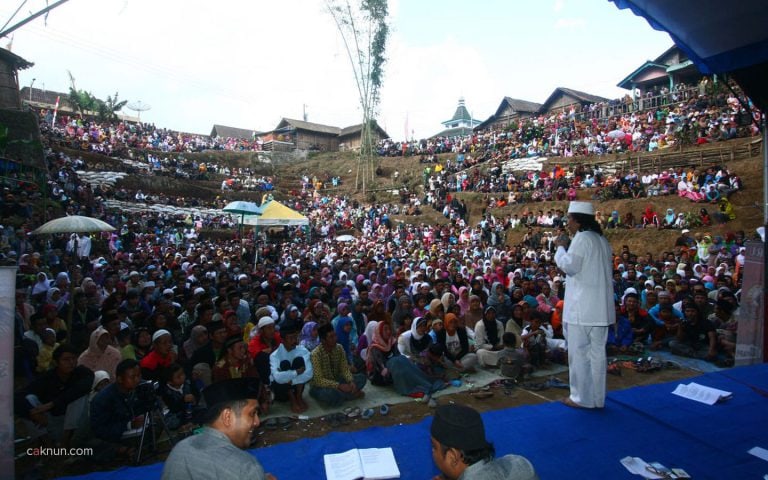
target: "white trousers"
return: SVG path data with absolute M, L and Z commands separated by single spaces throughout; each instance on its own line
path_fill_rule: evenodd
M 565 335 L 567 342 L 569 365 L 570 398 L 574 403 L 587 408 L 603 408 L 605 401 L 607 364 L 606 355 L 606 343 L 609 326 L 585 326 L 570 324 L 564 324 Z

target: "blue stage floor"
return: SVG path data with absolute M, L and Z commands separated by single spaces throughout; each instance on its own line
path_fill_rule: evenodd
M 603 411 L 574 410 L 557 402 L 483 413 L 489 440 L 493 442 L 499 455 L 515 453 L 525 456 L 533 463 L 541 479 L 621 479 L 640 478 L 629 473 L 619 462 L 623 457 L 632 456 L 684 469 L 695 479 L 762 479 L 768 472 L 768 463 L 747 453 L 750 448 L 758 446 L 768 449 L 768 364 L 724 370 L 680 381 L 610 392 Z M 426 480 L 438 473 L 432 462 L 429 441 L 430 418 L 418 424 L 369 429 L 347 433 L 332 433 L 324 437 L 277 445 L 252 451 L 268 471 L 281 480 L 325 479 L 322 455 L 360 448 L 392 446 L 400 468 L 402 479 Z M 733 392 L 733 399 L 711 407 L 670 394 L 677 385 L 692 382 Z M 147 480 L 160 478 L 162 463 L 148 466 L 95 473 L 76 478 L 92 480 Z

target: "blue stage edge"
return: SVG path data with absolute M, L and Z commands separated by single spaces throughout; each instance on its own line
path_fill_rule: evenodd
M 541 479 L 583 479 L 590 478 L 623 479 L 640 478 L 629 473 L 619 462 L 623 457 L 632 456 L 686 470 L 694 479 L 761 478 L 768 473 L 768 463 L 746 452 L 757 445 L 768 449 L 768 364 L 729 369 L 676 382 L 634 388 L 610 393 L 604 411 L 575 410 L 556 402 L 483 413 L 488 438 L 496 447 L 497 455 L 515 453 L 527 457 L 534 465 Z M 403 479 L 428 480 L 438 473 L 432 462 L 429 441 L 430 418 L 416 424 L 369 429 L 348 433 L 332 433 L 323 437 L 281 444 L 253 451 L 265 468 L 280 480 L 324 479 L 323 454 L 342 452 L 352 448 L 392 447 Z M 678 384 L 692 382 L 733 392 L 733 398 L 726 402 L 710 406 L 676 396 L 671 393 Z M 148 480 L 160 478 L 163 463 L 142 467 L 128 468 L 71 478 L 94 480 Z

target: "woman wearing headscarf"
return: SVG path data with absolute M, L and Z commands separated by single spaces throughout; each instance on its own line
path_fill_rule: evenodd
M 382 287 L 379 283 L 374 283 L 371 288 L 371 290 L 369 294 L 369 298 L 370 300 L 375 302 L 377 300 L 383 300 L 383 294 Z
M 301 323 L 299 316 L 300 313 L 298 307 L 292 304 L 289 304 L 280 316 L 279 326 L 281 327 L 289 323 L 293 323 L 297 324 Z
M 512 302 L 503 285 L 498 282 L 494 282 L 492 286 L 491 293 L 488 298 L 487 306 L 494 307 L 496 314 L 496 318 L 504 324 L 505 324 L 509 317 L 511 316 Z
M 350 315 L 352 317 L 354 326 L 354 330 L 360 335 L 364 332 L 368 319 L 366 313 L 367 308 L 367 304 L 364 299 L 358 298 L 352 305 Z
M 320 324 L 324 323 L 323 318 L 322 309 L 323 305 L 321 300 L 315 298 L 309 301 L 303 315 L 304 323 L 313 322 Z
M 378 321 L 376 322 L 384 321 L 390 323 L 392 322 L 391 315 L 386 310 L 383 300 L 379 299 L 379 300 L 374 301 L 368 316 L 369 323 L 371 321 Z
M 375 321 L 369 321 L 366 325 L 364 332 L 360 337 L 357 348 L 361 358 L 365 361 L 367 358 L 367 350 L 371 343 L 373 337 L 374 331 L 379 322 Z
M 402 295 L 398 300 L 395 308 L 392 314 L 392 323 L 394 329 L 398 329 L 403 323 L 406 316 L 412 319 L 412 303 L 411 298 L 407 295 Z
M 426 350 L 432 342 L 432 337 L 428 335 L 429 327 L 428 319 L 421 317 L 417 317 L 412 323 L 410 331 L 401 334 L 398 338 L 398 349 L 403 356 L 410 357 L 416 357 Z
M 392 385 L 397 392 L 402 395 L 411 395 L 428 396 L 444 387 L 445 383 L 439 380 L 435 381 L 429 379 L 423 372 L 404 356 L 400 354 L 390 325 L 386 323 L 378 323 L 374 331 L 372 342 L 369 348 L 366 363 L 366 371 L 372 384 L 380 386 Z M 430 406 L 435 406 L 434 402 Z
M 483 318 L 484 306 L 482 305 L 482 301 L 480 297 L 476 295 L 469 295 L 469 307 L 463 315 L 462 317 L 466 325 L 473 328 L 475 324 Z
M 496 312 L 494 307 L 488 306 L 484 312 L 483 319 L 475 324 L 475 343 L 478 360 L 481 365 L 494 367 L 497 366 L 500 353 L 504 347 L 501 337 L 504 332 L 504 327 L 500 321 L 496 319 Z
M 466 286 L 461 286 L 458 290 L 458 299 L 456 302 L 459 306 L 461 310 L 461 315 L 464 316 L 470 308 L 470 299 L 469 288 Z
M 99 327 L 91 333 L 90 338 L 89 347 L 82 353 L 78 359 L 78 364 L 86 367 L 93 371 L 103 370 L 107 372 L 111 378 L 116 378 L 116 368 L 122 359 L 121 351 L 111 345 L 111 336 L 107 330 L 102 327 Z
M 339 303 L 337 309 L 337 316 L 333 318 L 331 322 L 335 330 L 341 320 L 349 320 L 352 326 L 349 332 L 349 341 L 350 345 L 354 346 L 358 344 L 359 335 L 354 321 L 351 315 L 350 306 L 346 303 Z
M 65 302 L 63 302 L 63 297 L 59 288 L 55 287 L 51 287 L 47 292 L 45 302 L 47 304 L 53 305 L 59 310 L 64 306 Z
M 440 300 L 443 306 L 443 311 L 448 313 L 451 309 L 456 303 L 456 299 L 454 294 L 450 292 L 444 292 Z
M 660 224 L 659 220 L 658 215 L 653 209 L 652 205 L 647 205 L 645 210 L 642 216 L 642 224 L 643 228 L 652 227 L 660 228 Z
M 663 219 L 662 228 L 669 229 L 675 227 L 676 216 L 673 208 L 667 208 L 666 213 Z
M 192 328 L 189 339 L 184 342 L 180 351 L 179 359 L 180 363 L 185 363 L 187 359 L 191 359 L 195 351 L 204 346 L 209 341 L 208 329 L 203 325 L 197 325 Z
M 353 329 L 353 323 L 351 317 L 346 316 L 336 318 L 335 332 L 337 337 L 337 343 L 343 347 L 348 362 L 352 367 L 353 363 L 353 356 L 356 350 L 355 344 L 351 343 L 351 333 Z
M 46 300 L 47 294 L 51 287 L 50 282 L 45 272 L 39 272 L 36 277 L 37 281 L 32 288 L 31 296 L 34 302 L 38 304 L 42 303 Z
M 428 310 L 429 314 L 428 316 L 432 319 L 438 319 L 443 320 L 446 312 L 445 308 L 440 299 L 434 299 L 430 302 Z
M 304 347 L 310 352 L 316 348 L 320 343 L 317 331 L 318 325 L 316 322 L 308 322 L 303 325 L 299 338 L 299 344 Z
M 516 344 L 516 348 L 519 348 L 522 344 L 520 336 L 525 323 L 523 316 L 523 304 L 527 305 L 527 303 L 523 301 L 514 304 L 512 308 L 512 316 L 507 322 L 504 331 L 515 334 L 517 339 Z
M 444 324 L 444 328 L 436 333 L 437 339 L 437 343 L 441 344 L 445 349 L 445 356 L 455 367 L 461 371 L 473 371 L 477 363 L 477 355 L 470 352 L 469 345 L 469 340 L 466 329 L 458 328 L 458 318 L 452 313 L 445 314 Z

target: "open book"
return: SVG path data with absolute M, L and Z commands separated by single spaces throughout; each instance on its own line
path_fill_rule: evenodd
M 385 448 L 354 449 L 341 453 L 324 455 L 324 462 L 327 480 L 354 480 L 358 479 L 373 480 L 396 479 L 400 478 L 400 473 L 391 448 Z
M 730 399 L 732 396 L 732 392 L 728 392 L 692 382 L 687 385 L 681 384 L 671 393 L 679 396 L 710 405 Z

